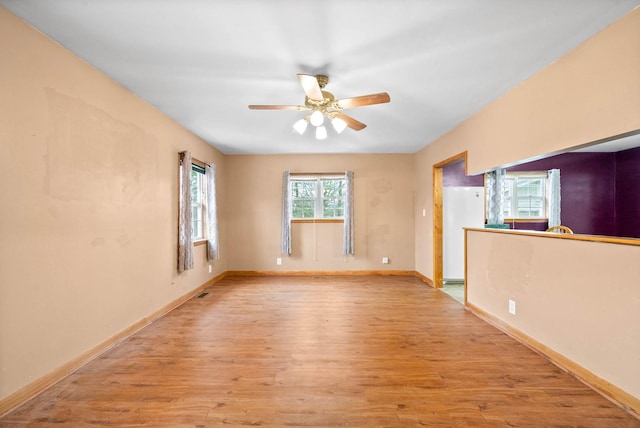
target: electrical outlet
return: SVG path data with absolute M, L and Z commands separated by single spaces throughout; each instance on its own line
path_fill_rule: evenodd
M 282 258 L 276 258 L 276 264 L 278 265 L 282 265 Z
M 382 263 L 384 264 L 388 264 L 389 262 L 389 258 L 387 257 L 383 257 L 382 259 Z
M 212 266 L 210 263 L 208 266 L 208 272 L 211 273 L 212 273 Z
M 516 315 L 516 302 L 513 300 L 509 299 L 508 304 L 508 310 L 510 314 L 515 315 Z
M 423 217 L 426 216 L 426 209 L 423 209 L 422 211 L 422 215 Z

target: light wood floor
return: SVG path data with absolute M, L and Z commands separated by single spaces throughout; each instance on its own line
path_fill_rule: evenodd
M 640 427 L 640 422 L 544 359 L 471 314 L 450 297 L 412 277 L 296 277 L 228 278 L 209 288 L 206 297 L 196 297 L 0 420 L 0 426 L 156 426 L 203 427 L 227 424 L 232 426 L 391 427 Z

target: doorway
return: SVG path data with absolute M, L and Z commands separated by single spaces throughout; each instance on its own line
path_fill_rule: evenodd
M 445 209 L 444 205 L 445 201 L 444 191 L 443 172 L 444 168 L 450 165 L 460 162 L 464 162 L 464 173 L 466 176 L 467 168 L 467 153 L 466 151 L 433 165 L 433 217 L 434 267 L 434 286 L 446 292 L 454 298 L 462 303 L 466 303 L 466 263 L 464 263 L 464 272 L 462 281 L 455 281 L 448 285 L 445 281 L 444 272 L 444 246 L 445 222 L 444 217 Z

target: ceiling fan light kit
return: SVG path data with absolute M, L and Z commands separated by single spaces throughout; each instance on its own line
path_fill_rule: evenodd
M 317 127 L 321 126 L 323 124 L 324 120 L 324 115 L 321 111 L 317 110 L 310 115 L 309 122 L 310 120 L 311 124 Z
M 298 132 L 301 136 L 305 131 L 308 125 L 308 121 L 304 118 L 295 122 L 293 126 L 294 130 Z
M 334 117 L 331 121 L 332 124 L 337 133 L 339 134 L 347 127 L 347 123 L 343 120 L 337 117 Z
M 316 127 L 315 135 L 317 139 L 327 139 L 327 132 L 324 122 L 325 117 L 330 120 L 336 132 L 340 133 L 347 127 L 357 131 L 364 129 L 367 125 L 341 112 L 344 109 L 391 102 L 390 97 L 386 92 L 336 100 L 333 94 L 323 90 L 329 79 L 327 75 L 319 75 L 315 76 L 304 74 L 298 74 L 298 79 L 306 94 L 304 106 L 284 105 L 248 105 L 249 109 L 256 110 L 293 110 L 304 111 L 311 110 L 312 112 L 293 124 L 293 129 L 301 135 L 306 131 L 309 122 Z
M 316 133 L 315 137 L 320 140 L 328 138 L 327 137 L 327 132 L 325 127 L 323 126 L 318 126 L 316 129 Z

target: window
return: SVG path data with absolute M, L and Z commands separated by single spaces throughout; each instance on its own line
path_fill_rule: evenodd
M 205 169 L 194 163 L 192 164 L 191 179 L 191 199 L 192 221 L 192 237 L 194 241 L 205 239 L 204 225 L 205 209 L 205 184 L 204 179 Z
M 547 210 L 547 172 L 542 173 L 506 173 L 503 185 L 504 209 L 504 217 L 510 219 L 545 219 L 548 217 Z
M 302 177 L 298 178 L 291 178 L 291 211 L 293 220 L 308 219 L 344 219 L 344 214 L 346 187 L 344 178 L 318 177 Z

